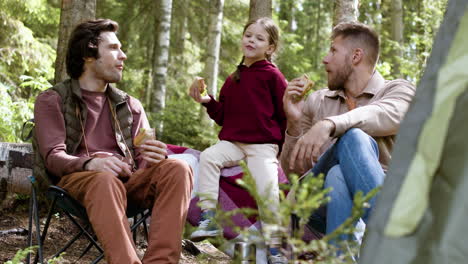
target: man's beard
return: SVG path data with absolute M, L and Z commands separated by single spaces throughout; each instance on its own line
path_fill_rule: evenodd
M 328 80 L 328 88 L 331 90 L 344 90 L 344 85 L 345 83 L 348 79 L 352 72 L 352 68 L 350 64 L 346 63 L 340 69 L 335 72 L 335 74 L 334 78 Z M 346 60 L 344 61 L 347 61 L 347 57 Z

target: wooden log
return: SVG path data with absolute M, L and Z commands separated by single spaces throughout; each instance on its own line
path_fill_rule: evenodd
M 25 143 L 16 143 L 0 142 L 0 201 L 4 199 L 9 193 L 28 194 L 30 193 L 30 183 L 27 177 L 32 175 L 33 159 L 33 152 L 31 144 Z

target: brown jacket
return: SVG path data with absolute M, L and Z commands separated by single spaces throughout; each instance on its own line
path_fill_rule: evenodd
M 334 91 L 327 89 L 322 89 L 311 94 L 306 100 L 303 111 L 303 116 L 301 122 L 302 134 L 297 137 L 290 136 L 286 131 L 285 141 L 280 159 L 282 167 L 286 174 L 293 173 L 301 174 L 305 172 L 297 168 L 293 171 L 289 170 L 289 158 L 294 147 L 298 139 L 312 127 L 316 122 L 326 119 L 331 120 L 335 125 L 336 129 L 332 139 L 321 148 L 321 154 L 333 143 L 350 128 L 359 128 L 374 138 L 378 143 L 380 155 L 379 160 L 384 170 L 387 170 L 391 157 L 391 153 L 395 138 L 400 124 L 410 105 L 412 99 L 415 93 L 415 88 L 412 84 L 405 80 L 399 79 L 391 81 L 386 81 L 379 72 L 375 71 L 364 90 L 357 98 L 356 108 L 349 112 L 345 99 L 344 90 Z M 311 168 L 312 164 L 309 164 L 307 170 Z

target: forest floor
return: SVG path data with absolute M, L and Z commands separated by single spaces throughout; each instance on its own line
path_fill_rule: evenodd
M 0 264 L 12 259 L 18 251 L 27 247 L 28 225 L 28 221 L 27 200 L 24 200 L 23 205 L 19 206 L 15 205 L 15 211 L 11 209 L 0 211 Z M 44 249 L 44 254 L 46 258 L 50 258 L 56 251 L 65 245 L 66 241 L 74 235 L 78 230 L 65 215 L 60 215 L 56 214 L 52 219 L 47 236 Z M 195 256 L 188 247 L 183 249 L 181 255 L 180 264 L 208 263 L 230 263 L 230 258 L 225 254 L 217 249 L 208 242 L 202 242 L 194 243 L 201 253 Z M 82 259 L 77 260 L 83 250 L 87 245 L 87 239 L 81 238 L 66 251 L 61 260 L 55 263 L 91 263 L 99 254 L 95 248 L 91 249 Z M 147 244 L 141 231 L 137 238 L 137 254 L 142 257 L 147 246 Z M 45 222 L 46 214 L 41 212 L 41 228 Z M 104 260 L 99 263 L 105 263 Z

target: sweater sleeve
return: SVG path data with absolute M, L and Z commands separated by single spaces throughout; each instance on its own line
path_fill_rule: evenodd
M 284 112 L 283 101 L 283 97 L 287 86 L 287 82 L 285 78 L 282 73 L 278 71 L 273 80 L 272 90 L 272 97 L 275 108 L 275 117 L 280 127 L 282 135 L 283 143 L 284 141 L 287 121 L 286 123 L 286 116 Z
M 211 95 L 209 95 L 211 99 L 208 103 L 203 103 L 202 105 L 206 107 L 208 115 L 220 126 L 223 126 L 224 120 L 224 111 L 225 95 L 225 91 L 229 85 L 231 85 L 232 82 L 231 77 L 228 77 L 222 87 L 220 93 L 219 97 L 219 101 L 216 101 L 214 97 Z
M 66 131 L 64 119 L 61 109 L 62 102 L 60 97 L 55 91 L 47 90 L 37 97 L 34 109 L 35 131 L 40 153 L 45 162 L 45 165 L 48 171 L 55 176 L 59 177 L 76 172 L 83 171 L 83 165 L 91 158 L 87 157 L 81 157 L 70 155 L 66 152 L 66 146 L 65 142 L 66 138 Z

